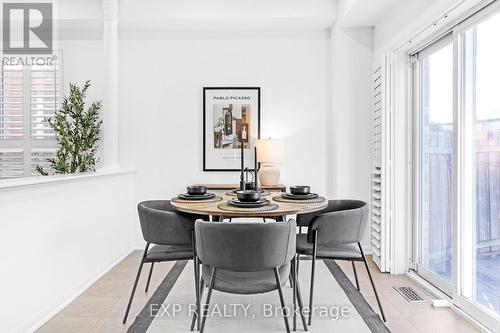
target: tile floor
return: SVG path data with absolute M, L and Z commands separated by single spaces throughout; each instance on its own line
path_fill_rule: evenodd
M 151 282 L 150 291 L 145 295 L 144 290 L 149 266 L 145 266 L 126 326 L 121 324 L 122 319 L 141 255 L 141 251 L 134 251 L 80 296 L 38 330 L 37 333 L 124 333 L 135 318 L 170 268 L 170 263 L 155 264 L 155 268 Z M 455 333 L 478 332 L 472 325 L 449 309 L 445 308 L 433 308 L 429 303 L 418 303 L 410 304 L 393 289 L 393 285 L 411 285 L 418 290 L 423 297 L 429 297 L 405 276 L 380 273 L 372 263 L 371 268 L 382 300 L 387 319 L 387 325 L 393 333 L 420 333 L 437 332 L 442 333 L 451 332 Z M 361 263 L 356 263 L 362 292 L 375 311 L 379 311 L 367 275 Z M 347 262 L 338 262 L 345 273 L 354 281 L 351 264 Z M 305 299 L 309 298 L 304 294 Z

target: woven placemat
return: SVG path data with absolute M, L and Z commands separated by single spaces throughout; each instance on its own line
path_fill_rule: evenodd
M 232 191 L 228 191 L 227 193 L 226 191 L 226 195 L 230 196 L 234 196 L 238 195 L 236 193 Z M 265 191 L 261 193 L 261 196 L 268 196 L 272 193 L 268 191 Z
M 314 203 L 321 203 L 325 201 L 326 199 L 323 197 L 319 197 L 312 199 L 300 200 L 294 199 L 290 199 L 284 198 L 281 196 L 277 196 L 273 197 L 273 200 L 278 202 L 295 203 L 299 203 L 297 204 L 304 203 L 309 203 L 307 204 Z
M 223 198 L 219 196 L 216 196 L 210 199 L 198 200 L 191 200 L 183 199 L 176 197 L 171 199 L 171 201 L 178 203 L 210 203 L 217 202 L 223 200 Z
M 258 212 L 271 211 L 277 209 L 279 206 L 275 204 L 269 203 L 271 204 L 261 207 L 249 208 L 245 208 L 230 206 L 230 205 L 226 203 L 222 203 L 218 205 L 218 208 L 222 210 L 236 212 Z

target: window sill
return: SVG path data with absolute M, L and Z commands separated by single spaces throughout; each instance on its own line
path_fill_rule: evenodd
M 93 172 L 78 174 L 57 175 L 49 176 L 37 176 L 17 178 L 2 180 L 0 180 L 0 190 L 4 189 L 25 187 L 66 182 L 79 181 L 89 179 L 93 179 L 97 177 L 106 177 L 120 175 L 131 174 L 136 171 L 130 170 L 125 170 L 118 167 L 104 167 Z

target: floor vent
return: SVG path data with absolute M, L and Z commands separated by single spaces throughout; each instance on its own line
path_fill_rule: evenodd
M 425 302 L 425 301 L 421 296 L 417 294 L 413 288 L 409 286 L 394 286 L 394 290 L 395 288 L 408 302 L 412 303 L 416 303 Z

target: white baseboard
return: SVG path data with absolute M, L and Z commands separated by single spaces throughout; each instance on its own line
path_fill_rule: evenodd
M 132 248 L 116 260 L 95 277 L 88 282 L 74 294 L 68 298 L 68 299 L 58 306 L 36 324 L 26 331 L 26 333 L 32 333 L 36 331 L 40 328 L 58 313 L 61 311 L 72 302 L 81 295 L 92 285 L 96 282 L 107 273 L 120 262 L 123 260 L 131 253 L 136 249 Z

